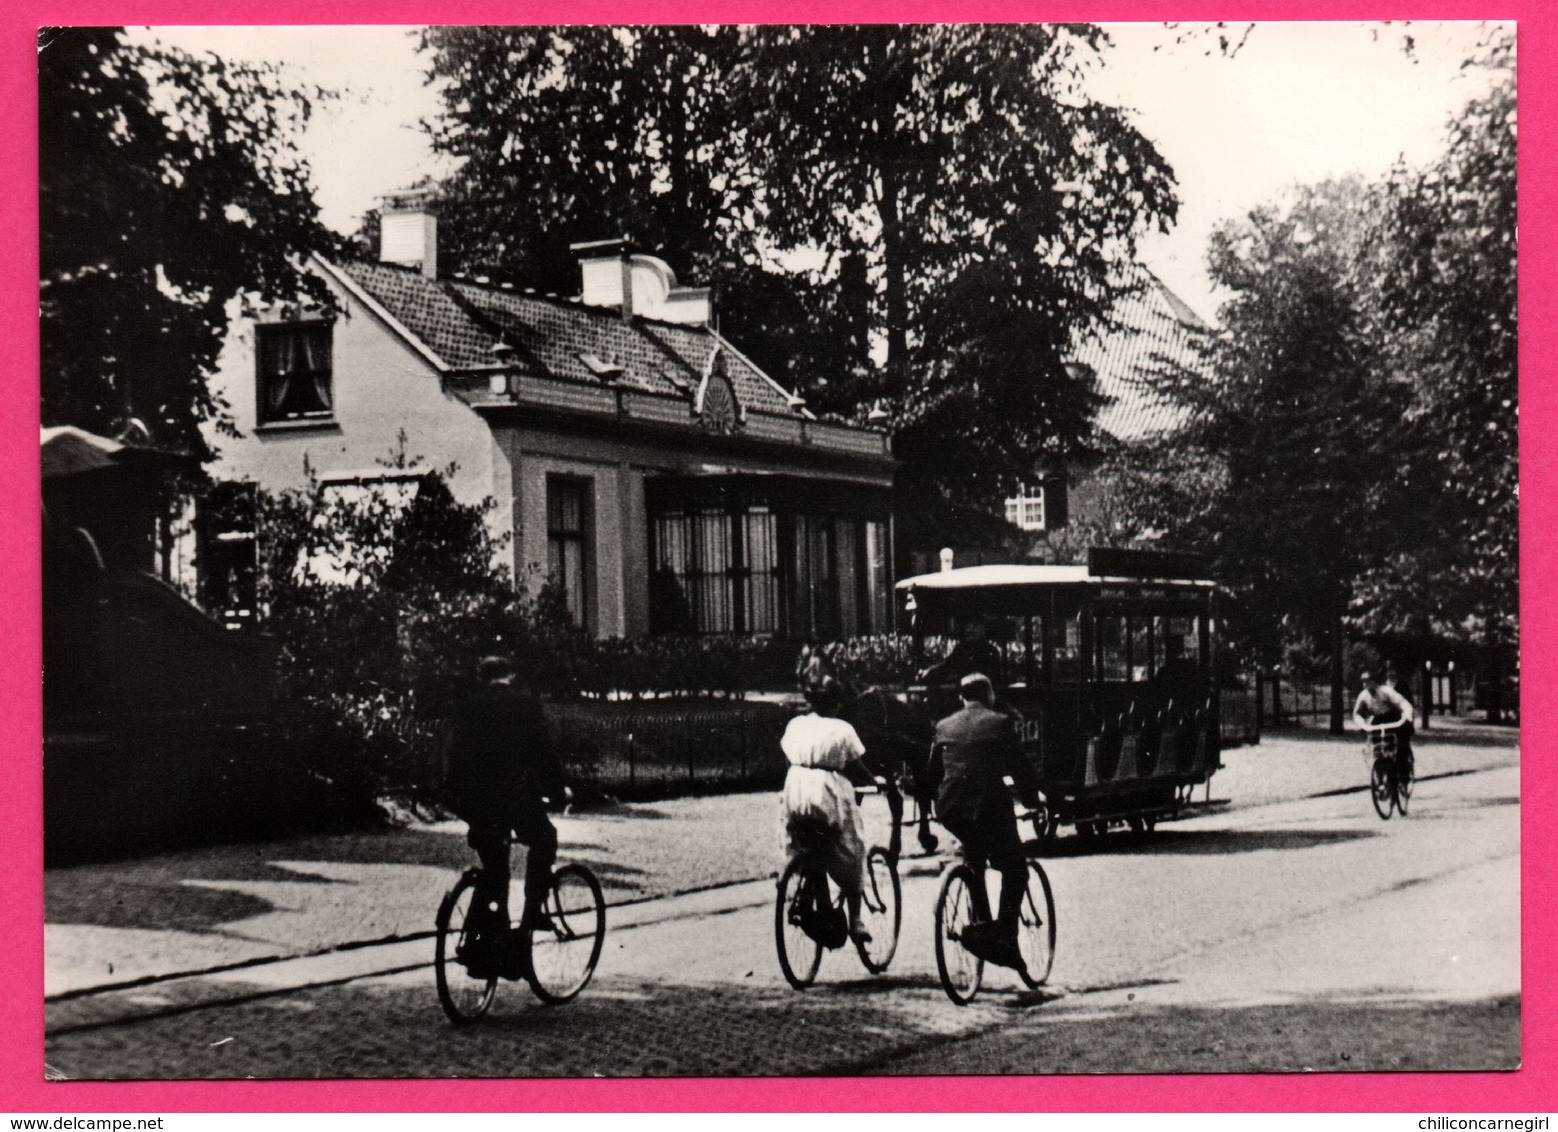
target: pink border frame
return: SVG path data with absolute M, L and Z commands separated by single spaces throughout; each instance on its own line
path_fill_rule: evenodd
M 862 1079 L 786 1079 L 454 1082 L 450 1081 L 45 1083 L 43 1075 L 39 571 L 35 438 L 37 365 L 36 27 L 49 24 L 649 22 L 798 22 L 1236 19 L 1517 19 L 1521 57 L 1522 381 L 1524 707 L 1538 719 L 1554 704 L 1554 612 L 1532 599 L 1553 578 L 1555 458 L 1533 440 L 1554 423 L 1550 329 L 1558 320 L 1558 275 L 1552 256 L 1558 184 L 1554 171 L 1558 9 L 1542 0 L 1394 0 L 1065 0 L 1040 6 L 1000 0 L 573 0 L 542 5 L 473 0 L 232 0 L 218 8 L 198 0 L 13 0 L 0 18 L 0 169 L 12 221 L 0 236 L 0 326 L 11 344 L 5 380 L 15 403 L 1 418 L 0 468 L 12 488 L 0 516 L 3 611 L 10 656 L 0 668 L 0 722 L 9 737 L 7 788 L 1 792 L 0 953 L 6 956 L 0 994 L 0 1109 L 12 1112 L 394 1111 L 655 1110 L 757 1111 L 1036 1110 L 1091 1112 L 1166 1111 L 1551 1111 L 1555 1087 L 1552 913 L 1555 779 L 1544 760 L 1558 748 L 1528 747 L 1522 786 L 1525 815 L 1522 840 L 1524 1069 L 1505 1074 L 1471 1074 Z

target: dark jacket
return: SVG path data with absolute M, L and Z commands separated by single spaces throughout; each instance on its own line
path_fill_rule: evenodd
M 559 798 L 564 784 L 561 766 L 549 737 L 540 702 L 534 694 L 508 685 L 489 684 L 463 702 L 456 711 L 444 793 L 457 815 L 472 823 L 513 824 L 517 816 L 540 805 L 543 797 Z
M 1012 820 L 1012 796 L 1002 777 L 1010 774 L 1019 791 L 1028 792 L 1038 787 L 1035 777 L 1022 754 L 1012 719 L 977 702 L 966 702 L 962 709 L 936 724 L 931 774 L 940 777 L 936 811 L 942 821 L 965 822 L 992 820 Z

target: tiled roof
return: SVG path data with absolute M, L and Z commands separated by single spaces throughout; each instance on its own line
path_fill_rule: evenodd
M 1180 367 L 1195 369 L 1201 362 L 1193 343 L 1212 329 L 1148 270 L 1140 269 L 1137 288 L 1115 304 L 1112 322 L 1083 339 L 1072 358 L 1094 369 L 1101 393 L 1112 400 L 1099 413 L 1098 426 L 1119 441 L 1129 442 L 1170 431 L 1184 423 L 1186 410 L 1160 396 L 1149 383 L 1152 375 L 1173 372 Z
M 615 309 L 588 307 L 576 301 L 460 280 L 429 280 L 417 270 L 378 263 L 348 261 L 334 265 L 374 299 L 451 370 L 486 368 L 499 360 L 493 348 L 501 342 L 513 348 L 510 364 L 540 375 L 682 397 L 695 391 L 720 340 L 707 327 L 664 323 L 639 318 L 626 322 Z M 801 412 L 789 402 L 787 394 L 736 351 L 725 348 L 725 372 L 746 409 L 800 418 Z M 580 355 L 588 355 L 621 370 L 606 381 Z

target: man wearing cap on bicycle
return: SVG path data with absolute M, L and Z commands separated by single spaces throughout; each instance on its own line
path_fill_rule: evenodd
M 1360 675 L 1361 689 L 1355 703 L 1353 717 L 1360 727 L 1377 726 L 1401 722 L 1397 730 L 1399 759 L 1409 781 L 1414 767 L 1411 740 L 1413 735 L 1415 714 L 1412 704 L 1390 685 L 1379 683 L 1372 672 L 1366 671 Z
M 958 686 L 963 708 L 936 724 L 931 767 L 932 781 L 939 781 L 936 812 L 943 826 L 957 838 L 971 863 L 987 862 L 999 872 L 1001 880 L 996 920 L 972 925 L 964 932 L 963 945 L 977 956 L 1003 966 L 1021 968 L 1022 962 L 1017 942 L 1021 906 L 1027 885 L 1027 863 L 1005 775 L 1009 775 L 1027 804 L 1036 804 L 1038 784 L 1022 753 L 1012 718 L 996 710 L 994 687 L 987 676 L 978 672 L 966 675 Z
M 561 800 L 567 795 L 560 763 L 550 742 L 540 702 L 532 692 L 515 687 L 512 665 L 505 657 L 485 657 L 479 662 L 478 673 L 484 685 L 457 708 L 445 790 L 455 814 L 468 822 L 468 842 L 481 859 L 481 875 L 473 907 L 490 911 L 487 929 L 475 928 L 476 938 L 492 940 L 492 944 L 475 943 L 479 951 L 497 952 L 496 942 L 507 933 L 511 836 L 527 846 L 523 929 L 542 917 L 559 839 L 546 810 L 546 798 Z

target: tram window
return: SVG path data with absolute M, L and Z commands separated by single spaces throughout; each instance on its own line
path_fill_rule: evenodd
M 1099 616 L 1096 625 L 1098 634 L 1099 678 L 1105 682 L 1124 682 L 1130 678 L 1127 651 L 1128 643 L 1127 624 L 1124 616 Z
M 1163 651 L 1163 618 L 1138 614 L 1133 614 L 1120 619 L 1124 626 L 1125 647 L 1122 671 L 1128 673 L 1129 682 L 1140 683 L 1150 681 L 1155 671 L 1162 663 Z
M 1199 667 L 1199 642 L 1198 619 L 1192 616 L 1167 617 L 1163 656 L 1169 659 L 1184 658 Z
M 1023 682 L 1026 678 L 1027 668 L 1027 653 L 1024 617 L 1012 615 L 989 615 L 983 618 L 986 637 L 999 651 L 1003 667 L 998 678 L 1007 683 Z M 1034 632 L 1038 633 L 1037 618 Z
M 1074 616 L 1064 621 L 1064 634 L 1058 634 L 1054 646 L 1055 677 L 1058 682 L 1075 683 L 1081 679 L 1081 642 L 1080 619 Z

